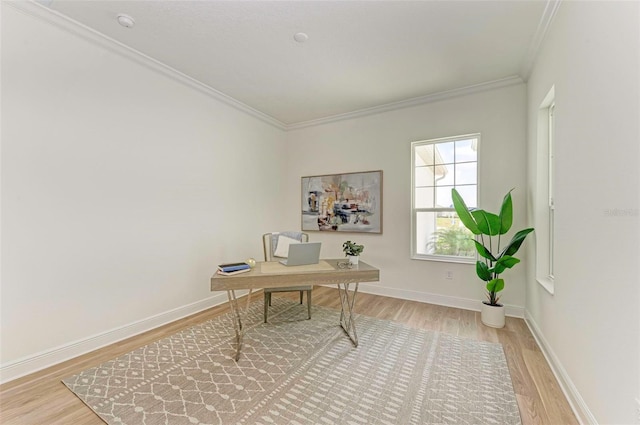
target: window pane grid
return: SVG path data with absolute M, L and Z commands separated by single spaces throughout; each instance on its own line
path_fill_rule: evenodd
M 471 163 L 475 163 L 478 161 L 470 160 L 468 161 L 458 161 L 442 163 L 442 165 L 449 165 L 460 164 Z
M 453 261 L 457 258 L 469 260 L 475 256 L 475 249 L 473 245 L 473 235 L 462 225 L 453 207 L 451 189 L 456 188 L 461 194 L 469 207 L 475 207 L 477 203 L 477 150 L 479 135 L 474 135 L 412 143 L 413 175 L 413 216 L 412 222 L 413 230 L 413 246 L 412 250 L 414 258 L 424 258 L 447 257 Z

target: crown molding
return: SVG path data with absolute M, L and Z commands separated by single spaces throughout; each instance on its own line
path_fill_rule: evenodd
M 286 124 L 231 97 L 157 60 L 60 13 L 43 5 L 43 1 L 38 2 L 31 0 L 2 0 L 4 4 L 11 6 L 20 11 L 33 17 L 44 21 L 70 33 L 80 37 L 98 46 L 120 55 L 198 91 L 223 103 L 256 118 L 281 130 L 286 130 Z
M 531 73 L 540 49 L 560 5 L 562 0 L 547 0 L 544 10 L 535 33 L 533 37 L 521 68 L 520 74 L 525 82 L 527 81 Z
M 45 6 L 49 0 L 0 0 L 6 4 L 31 16 L 46 22 L 144 66 L 198 91 L 223 103 L 256 118 L 281 130 L 287 131 L 331 123 L 420 105 L 523 83 L 527 80 L 517 75 L 464 87 L 430 94 L 396 102 L 306 121 L 288 124 L 247 105 L 147 55 Z M 561 0 L 548 0 L 546 7 L 527 56 L 527 62 L 521 75 L 528 77 L 539 48 Z
M 452 98 L 510 86 L 524 83 L 523 79 L 519 76 L 512 76 L 501 79 L 459 88 L 435 93 L 369 108 L 307 121 L 286 125 L 286 130 L 291 130 L 331 123 L 343 120 L 351 119 L 416 106 Z

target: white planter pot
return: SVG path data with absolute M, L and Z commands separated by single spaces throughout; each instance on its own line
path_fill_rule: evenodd
M 358 265 L 359 257 L 360 256 L 347 256 L 349 261 L 352 265 Z
M 481 306 L 481 320 L 484 325 L 495 328 L 500 328 L 504 327 L 505 323 L 505 309 L 503 305 L 495 306 L 490 305 L 483 302 Z

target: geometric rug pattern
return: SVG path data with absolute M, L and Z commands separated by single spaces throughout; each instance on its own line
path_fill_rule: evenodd
M 222 315 L 65 379 L 63 383 L 108 424 L 153 425 L 267 424 L 388 425 L 413 424 L 521 424 L 520 417 L 502 345 L 466 339 L 442 333 L 410 328 L 394 322 L 358 315 L 356 319 L 359 346 L 355 348 L 339 325 L 340 311 L 313 305 L 312 320 L 307 320 L 306 306 L 274 297 L 268 324 L 262 324 L 262 303 L 253 303 L 244 321 L 246 327 L 240 359 L 235 363 L 235 336 L 230 314 Z

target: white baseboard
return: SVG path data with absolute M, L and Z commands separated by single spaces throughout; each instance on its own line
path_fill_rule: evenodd
M 228 301 L 226 294 L 220 293 L 208 298 L 165 312 L 80 340 L 73 342 L 4 364 L 0 365 L 0 383 L 4 383 L 38 371 L 114 343 L 194 314 Z M 247 291 L 238 291 L 241 296 Z
M 221 304 L 228 301 L 225 294 L 218 294 L 211 297 L 89 337 L 26 357 L 0 366 L 0 384 L 5 383 L 117 342 Z M 597 425 L 597 421 L 590 411 L 565 370 L 545 339 L 535 321 L 523 307 L 506 305 L 506 315 L 513 317 L 524 318 L 539 346 L 578 420 L 582 424 Z M 384 296 L 476 311 L 480 311 L 479 300 L 462 298 L 402 289 L 383 287 L 376 284 L 360 283 L 359 288 L 360 292 Z M 242 296 L 247 291 L 243 291 L 238 295 Z
M 525 321 L 535 339 L 561 388 L 580 424 L 598 425 L 598 423 L 596 419 L 590 411 L 587 405 L 570 378 L 568 374 L 544 337 L 540 329 L 530 314 L 526 311 L 525 316 Z
M 184 306 L 80 340 L 76 341 L 17 360 L 0 365 L 0 383 L 4 383 L 41 370 L 144 332 L 226 302 L 227 298 L 225 294 L 218 294 L 206 299 Z M 362 283 L 358 286 L 360 292 L 384 296 L 476 311 L 480 310 L 479 300 L 469 299 L 401 289 L 384 287 L 377 284 Z M 524 311 L 522 307 L 506 305 L 506 315 L 513 317 L 524 318 Z M 238 295 L 243 295 L 247 291 L 243 291 Z
M 480 311 L 480 307 L 481 301 L 474 299 L 470 299 L 409 290 L 395 288 L 383 287 L 378 284 L 362 283 L 359 286 L 359 291 L 365 293 L 421 302 L 474 311 Z M 524 318 L 524 308 L 512 305 L 505 305 L 505 314 L 511 317 Z

